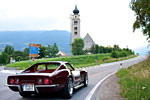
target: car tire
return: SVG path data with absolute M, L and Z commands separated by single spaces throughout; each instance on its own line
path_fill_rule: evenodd
M 31 97 L 31 93 L 27 93 L 19 92 L 20 95 L 25 98 L 30 97 Z
M 86 73 L 84 77 L 84 83 L 83 81 L 84 87 L 86 87 L 88 86 L 88 75 Z
M 72 97 L 73 93 L 73 82 L 72 78 L 68 78 L 67 82 L 63 90 L 62 94 L 63 98 L 70 99 Z

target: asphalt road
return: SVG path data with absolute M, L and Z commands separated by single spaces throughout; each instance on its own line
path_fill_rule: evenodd
M 124 67 L 126 68 L 143 60 L 147 57 L 144 56 L 141 56 L 127 60 L 111 63 L 103 64 L 93 67 L 87 68 L 85 69 L 88 71 L 89 79 L 89 83 L 88 87 L 83 87 L 78 89 L 74 91 L 74 95 L 73 96 L 70 100 L 85 100 L 85 99 L 89 94 L 89 93 L 98 82 L 108 75 L 116 71 L 120 68 L 120 63 L 123 63 L 122 67 Z M 19 94 L 18 92 L 14 92 L 9 89 L 9 88 L 3 85 L 7 83 L 6 82 L 7 76 L 13 74 L 13 73 L 7 71 L 3 71 L 3 69 L 4 68 L 0 67 L 0 100 L 65 100 L 67 99 L 62 99 L 60 95 L 56 94 L 47 96 L 46 97 L 40 96 L 34 96 L 30 98 L 22 98 Z M 96 100 L 98 92 L 99 89 L 96 89 L 96 90 L 92 96 L 91 100 Z

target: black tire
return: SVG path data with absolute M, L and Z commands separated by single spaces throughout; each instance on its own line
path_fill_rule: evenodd
M 88 75 L 86 73 L 84 77 L 84 83 L 83 81 L 84 87 L 86 87 L 88 86 Z
M 20 95 L 25 98 L 30 97 L 31 97 L 31 93 L 27 93 L 19 92 Z
M 64 89 L 62 93 L 63 98 L 70 99 L 72 97 L 73 93 L 73 82 L 72 78 L 68 78 L 67 82 Z

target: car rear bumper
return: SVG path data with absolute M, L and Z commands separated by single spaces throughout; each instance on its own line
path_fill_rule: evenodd
M 35 91 L 31 91 L 37 93 L 45 92 L 43 91 L 47 92 L 50 92 L 57 91 L 57 86 L 59 89 L 60 84 L 55 84 L 51 85 L 35 85 Z M 22 89 L 21 85 L 13 85 L 5 84 L 5 86 L 7 86 L 12 90 L 18 92 L 16 91 L 23 92 L 25 91 L 22 91 Z

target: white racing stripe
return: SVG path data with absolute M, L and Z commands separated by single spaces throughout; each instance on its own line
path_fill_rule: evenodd
M 86 100 L 91 100 L 92 97 L 97 88 L 102 84 L 102 82 L 112 75 L 116 73 L 117 71 L 114 72 L 108 75 L 97 83 L 95 86 L 89 93 L 85 99 Z

